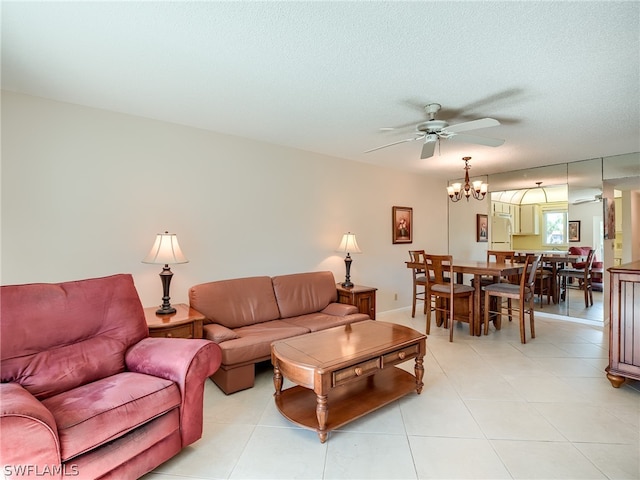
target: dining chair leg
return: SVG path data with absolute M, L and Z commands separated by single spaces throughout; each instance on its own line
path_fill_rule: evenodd
M 529 311 L 530 328 L 531 334 L 531 339 L 535 338 L 534 314 L 534 304 L 533 299 L 530 300 Z
M 414 282 L 413 288 L 413 292 L 412 311 L 412 318 L 415 318 L 416 300 L 417 291 L 417 287 Z
M 433 312 L 429 311 L 427 315 L 426 316 L 426 334 L 429 335 L 430 333 L 431 320 L 431 316 Z M 436 313 L 437 315 L 437 312 Z
M 490 306 L 490 297 L 489 292 L 485 292 L 485 301 L 484 305 L 485 305 L 483 321 L 484 327 L 484 335 L 488 335 L 489 326 Z
M 510 298 L 507 299 L 508 315 L 508 319 L 511 323 L 512 319 L 512 299 Z
M 468 295 L 468 310 L 469 314 L 468 316 L 469 328 L 469 332 L 471 336 L 475 336 L 476 332 L 476 323 L 474 317 L 474 299 L 473 295 Z M 478 324 L 478 330 L 480 330 L 480 326 Z M 479 323 L 479 318 L 478 321 Z
M 592 282 L 590 279 L 589 281 L 588 289 L 589 291 L 590 305 L 593 306 L 593 293 Z
M 449 300 L 449 322 L 450 338 L 450 342 L 454 341 L 453 340 L 454 320 L 454 303 L 455 305 L 454 299 L 446 299 Z
M 524 305 L 520 305 L 519 312 L 520 335 L 521 343 L 525 344 L 526 343 L 526 339 L 524 315 Z

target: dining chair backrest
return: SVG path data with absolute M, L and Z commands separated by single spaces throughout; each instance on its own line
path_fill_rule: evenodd
M 453 261 L 451 255 L 437 255 L 425 254 L 425 263 L 427 271 L 427 279 L 436 284 L 447 284 L 453 283 L 446 280 L 449 278 L 453 278 Z
M 410 261 L 412 262 L 416 262 L 423 263 L 424 261 L 425 250 L 409 250 Z
M 410 261 L 414 263 L 419 263 L 424 265 L 425 261 L 425 250 L 409 250 Z M 414 268 L 414 273 L 424 274 L 425 270 L 424 268 Z
M 585 264 L 585 270 L 590 274 L 592 269 L 595 256 L 595 249 L 590 249 Z
M 500 263 L 513 262 L 515 255 L 515 251 L 505 251 L 487 250 L 487 260 L 488 262 L 493 260 Z
M 527 255 L 523 272 L 521 276 L 520 287 L 520 293 L 521 299 L 526 298 L 529 294 L 533 295 L 535 288 L 536 273 L 543 254 L 538 254 L 536 255 Z

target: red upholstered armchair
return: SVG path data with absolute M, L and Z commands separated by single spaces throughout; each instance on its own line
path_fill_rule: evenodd
M 593 290 L 602 291 L 603 273 L 603 262 L 598 260 L 594 257 L 592 268 L 592 282 Z M 581 255 L 586 259 L 592 247 L 587 246 L 575 247 L 573 246 L 569 248 L 568 254 L 573 255 Z M 587 263 L 583 261 L 581 262 L 577 262 L 573 264 L 573 268 L 583 268 Z
M 108 277 L 55 284 L 32 284 L 1 287 L 0 333 L 1 339 L 0 427 L 2 432 L 0 450 L 3 472 L 6 478 L 61 478 L 69 476 L 81 479 L 109 478 L 135 479 L 150 471 L 202 436 L 204 381 L 219 368 L 221 357 L 220 349 L 215 343 L 205 340 L 149 338 L 143 310 L 131 275 L 120 274 Z

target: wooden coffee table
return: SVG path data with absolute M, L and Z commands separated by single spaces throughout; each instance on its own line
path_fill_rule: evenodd
M 274 367 L 275 403 L 280 412 L 291 421 L 306 428 L 315 429 L 322 443 L 326 441 L 329 431 L 336 429 L 415 390 L 419 395 L 422 391 L 424 370 L 423 359 L 426 349 L 426 335 L 407 327 L 390 323 L 368 320 L 274 342 L 271 346 L 272 363 Z M 394 366 L 415 357 L 415 375 Z M 282 391 L 284 376 L 296 385 Z

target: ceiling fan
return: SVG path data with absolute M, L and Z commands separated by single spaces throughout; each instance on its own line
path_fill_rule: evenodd
M 578 205 L 588 203 L 596 203 L 602 201 L 602 194 L 598 194 L 600 195 L 595 195 L 591 198 L 582 198 L 575 200 L 572 204 L 574 205 Z
M 418 140 L 424 140 L 420 159 L 424 159 L 433 156 L 436 144 L 438 140 L 450 140 L 495 147 L 502 145 L 504 140 L 460 133 L 460 132 L 491 127 L 500 125 L 500 121 L 490 118 L 484 118 L 453 125 L 449 125 L 447 121 L 434 119 L 437 113 L 441 108 L 441 104 L 431 103 L 424 107 L 429 120 L 415 125 L 415 132 L 413 137 L 405 139 L 384 145 L 363 152 L 368 153 L 402 143 Z M 394 129 L 385 128 L 384 130 L 394 130 Z

